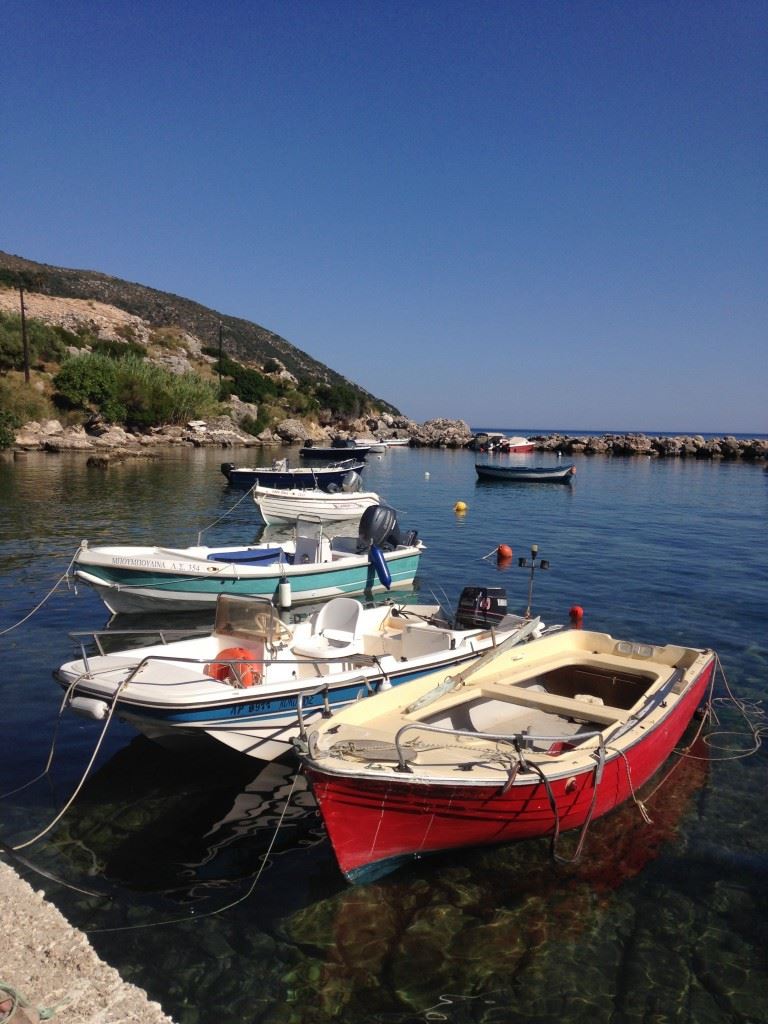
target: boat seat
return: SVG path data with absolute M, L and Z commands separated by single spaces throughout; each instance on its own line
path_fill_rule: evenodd
M 314 564 L 331 561 L 331 547 L 327 537 L 317 538 L 298 536 L 295 542 L 295 552 L 293 559 L 293 565 Z
M 296 654 L 309 657 L 337 657 L 362 651 L 363 643 L 361 634 L 363 609 L 360 602 L 348 597 L 337 597 L 326 603 L 317 614 L 312 633 L 306 643 L 295 645 L 293 649 Z
M 588 695 L 581 695 L 581 699 L 551 694 L 536 688 L 516 685 L 484 683 L 479 689 L 483 697 L 504 700 L 531 708 L 535 708 L 583 721 L 590 721 L 602 724 L 626 723 L 630 716 L 629 710 L 593 702 L 593 698 L 585 699 Z

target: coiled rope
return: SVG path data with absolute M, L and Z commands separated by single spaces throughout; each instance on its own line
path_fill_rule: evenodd
M 0 980 L 0 1024 L 6 1024 L 12 1020 L 19 1009 L 32 1008 L 41 1021 L 51 1019 L 58 1007 L 35 1007 L 14 987 Z

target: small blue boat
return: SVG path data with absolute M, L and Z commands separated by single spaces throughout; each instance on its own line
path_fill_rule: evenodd
M 477 475 L 480 480 L 496 480 L 520 482 L 545 482 L 570 484 L 575 474 L 575 468 L 573 464 L 562 466 L 547 467 L 537 466 L 515 466 L 492 464 L 475 464 Z

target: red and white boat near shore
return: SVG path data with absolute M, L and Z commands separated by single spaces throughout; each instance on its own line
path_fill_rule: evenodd
M 472 449 L 488 452 L 498 452 L 514 454 L 525 454 L 534 452 L 536 448 L 536 443 L 522 436 L 509 436 L 499 433 L 482 432 L 475 435 L 470 445 Z
M 536 449 L 535 443 L 523 437 L 515 437 L 504 438 L 498 450 L 512 454 L 524 454 L 534 452 Z
M 606 634 L 573 629 L 523 643 L 508 641 L 459 674 L 434 673 L 356 704 L 310 729 L 299 749 L 340 867 L 349 881 L 366 881 L 390 872 L 404 861 L 432 852 L 546 836 L 552 837 L 555 856 L 558 835 L 565 830 L 587 829 L 590 822 L 627 801 L 667 760 L 711 687 L 715 660 L 713 651 L 618 640 Z

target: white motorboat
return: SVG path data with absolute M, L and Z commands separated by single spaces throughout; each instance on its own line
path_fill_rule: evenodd
M 332 493 L 319 489 L 304 489 L 300 488 L 282 489 L 265 487 L 258 484 L 252 490 L 254 500 L 264 520 L 268 525 L 289 523 L 303 517 L 312 517 L 324 522 L 336 522 L 352 519 L 359 520 L 366 508 L 380 503 L 380 497 L 374 492 L 336 490 Z
M 437 605 L 382 604 L 366 608 L 354 598 L 335 597 L 307 620 L 288 626 L 268 601 L 257 598 L 219 596 L 213 633 L 171 641 L 169 631 L 157 630 L 158 642 L 142 647 L 125 646 L 141 638 L 146 644 L 148 630 L 72 634 L 80 647 L 80 658 L 62 665 L 53 675 L 66 690 L 68 705 L 86 718 L 103 719 L 111 711 L 150 738 L 168 745 L 180 745 L 207 736 L 243 753 L 266 760 L 285 754 L 298 730 L 299 704 L 305 721 L 336 710 L 364 696 L 412 680 L 433 669 L 468 663 L 515 633 L 542 629 L 523 617 L 506 613 L 506 596 L 502 590 L 473 587 L 464 589 L 453 621 Z M 121 648 L 106 654 L 105 645 Z

